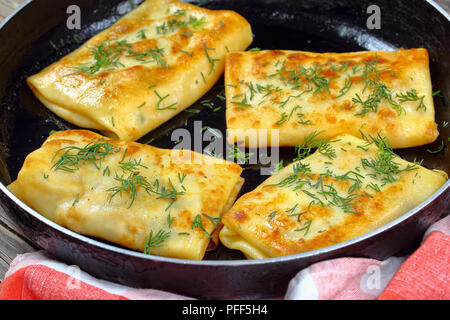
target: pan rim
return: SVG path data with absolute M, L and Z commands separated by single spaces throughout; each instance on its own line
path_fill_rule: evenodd
M 431 5 L 437 10 L 449 21 L 450 21 L 450 14 L 445 10 L 438 4 L 433 0 L 426 0 L 426 2 L 427 2 Z
M 249 266 L 274 263 L 283 263 L 291 261 L 295 261 L 334 252 L 364 241 L 376 236 L 392 228 L 419 213 L 422 209 L 428 205 L 450 188 L 450 179 L 424 201 L 414 208 L 388 223 L 376 229 L 357 237 L 334 245 L 314 250 L 281 257 L 269 258 L 254 260 L 249 259 L 241 260 L 192 260 L 150 255 L 105 243 L 75 232 L 50 220 L 30 207 L 18 198 L 0 181 L 0 190 L 12 201 L 23 210 L 41 222 L 63 234 L 88 244 L 113 253 L 156 262 L 203 267 L 217 266 L 220 267 L 230 267 Z M 26 0 L 22 5 L 17 8 L 0 23 L 0 30 L 17 14 L 32 2 L 32 0 Z M 450 15 L 439 5 L 433 0 L 424 0 L 433 7 L 450 22 Z

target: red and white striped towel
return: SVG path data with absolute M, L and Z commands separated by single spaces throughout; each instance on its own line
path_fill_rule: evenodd
M 132 288 L 95 278 L 82 271 L 76 266 L 70 266 L 55 260 L 55 259 L 43 251 L 28 253 L 17 256 L 12 262 L 3 282 L 0 285 L 0 300 L 115 300 L 167 300 L 190 299 L 186 297 L 154 289 L 138 289 Z
M 446 300 L 450 299 L 450 215 L 432 226 L 427 232 L 421 245 L 411 256 L 402 258 L 392 257 L 384 261 L 361 258 L 340 258 L 316 263 L 301 271 L 291 280 L 285 298 L 290 299 L 362 299 L 366 300 L 379 299 L 437 299 Z M 152 289 L 136 289 L 97 279 L 80 270 L 77 266 L 70 266 L 57 261 L 43 251 L 16 256 L 0 286 L 0 299 L 25 299 L 68 300 L 81 299 L 85 300 L 144 299 L 190 299 L 187 297 Z
M 431 226 L 425 234 L 423 242 L 417 250 L 409 257 L 391 257 L 384 261 L 361 258 L 341 258 L 317 263 L 299 272 L 291 281 L 285 299 L 309 299 L 332 300 L 345 299 L 360 300 L 385 299 L 390 300 L 397 299 L 418 300 L 433 299 L 450 300 L 450 215 Z

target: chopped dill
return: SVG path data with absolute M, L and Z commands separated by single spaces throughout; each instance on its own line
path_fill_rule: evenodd
M 169 94 L 165 95 L 164 97 L 160 96 L 160 95 L 155 89 L 154 91 L 155 95 L 157 96 L 159 100 L 158 101 L 156 107 L 157 110 L 175 110 L 177 109 L 173 107 L 178 103 L 176 102 L 171 104 L 164 107 L 161 107 L 161 103 L 171 95 Z
M 212 237 L 210 233 L 208 232 L 207 231 L 203 225 L 201 216 L 199 213 L 194 219 L 191 226 L 192 229 L 197 228 L 201 228 L 199 229 L 203 230 L 207 237 L 211 239 Z
M 445 147 L 445 144 L 443 140 L 442 140 L 440 145 L 439 145 L 438 149 L 433 151 L 429 149 L 427 149 L 427 152 L 431 154 L 437 154 L 443 151 Z
M 113 145 L 105 141 L 100 140 L 96 142 L 91 142 L 84 146 L 85 147 L 69 146 L 56 151 L 52 161 L 52 163 L 59 154 L 58 160 L 53 165 L 50 169 L 67 171 L 72 173 L 79 169 L 80 162 L 91 162 L 97 169 L 101 169 L 101 162 L 108 156 L 120 151 L 120 148 Z
M 79 200 L 80 193 L 79 195 L 78 193 L 72 204 L 72 207 L 75 206 L 75 205 Z
M 309 220 L 305 222 L 303 227 L 299 229 L 293 230 L 296 231 L 301 232 L 299 231 L 304 231 L 303 237 L 304 235 L 305 237 L 308 233 L 310 229 L 312 222 L 312 220 Z
M 212 217 L 204 213 L 201 214 L 205 217 L 213 224 L 214 228 L 217 228 L 221 221 L 221 218 L 219 217 Z
M 150 254 L 150 251 L 152 247 L 161 247 L 166 240 L 170 237 L 171 232 L 169 231 L 165 231 L 161 229 L 155 234 L 153 234 L 153 230 L 151 230 L 148 237 L 147 236 L 145 240 L 145 244 L 144 253 L 146 254 Z
M 214 70 L 216 62 L 220 61 L 220 59 L 216 59 L 211 57 L 208 52 L 208 50 L 215 50 L 215 48 L 208 48 L 205 43 L 203 46 L 205 54 L 207 58 L 210 65 L 210 69 L 209 74 L 211 74 Z
M 426 96 L 421 96 L 419 97 L 416 90 L 414 89 L 410 89 L 412 90 L 405 92 L 407 93 L 401 93 L 396 95 L 396 96 L 401 104 L 402 103 L 408 101 L 419 101 L 419 104 L 417 108 L 415 109 L 418 110 L 423 109 L 425 112 L 427 109 L 423 101 L 425 97 Z

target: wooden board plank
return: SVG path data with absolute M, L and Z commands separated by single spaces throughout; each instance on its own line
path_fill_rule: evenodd
M 0 1 L 0 18 L 1 20 L 8 16 L 13 10 Z
M 450 0 L 435 0 L 435 2 L 443 8 L 446 12 L 450 14 Z
M 24 0 L 1 0 L 0 2 L 4 4 L 6 6 L 12 9 L 13 10 L 17 8 L 23 3 L 26 1 Z
M 7 17 L 10 14 L 16 9 L 22 5 L 26 0 L 0 0 L 0 21 Z
M 5 274 L 9 267 L 10 262 L 19 254 L 36 251 L 36 249 L 17 234 L 5 226 L 0 224 L 0 280 L 3 280 Z
M 0 226 L 2 225 L 6 227 L 17 234 L 23 234 L 22 230 L 21 229 L 15 221 L 0 207 Z

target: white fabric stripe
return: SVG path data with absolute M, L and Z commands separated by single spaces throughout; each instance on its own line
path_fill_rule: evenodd
M 448 216 L 440 220 L 432 225 L 425 233 L 423 237 L 423 242 L 429 234 L 434 231 L 438 231 L 443 233 L 447 235 L 450 235 L 450 215 L 448 215 Z
M 289 283 L 289 285 L 285 297 L 286 300 L 318 300 L 319 295 L 318 294 L 318 290 L 309 272 L 309 269 L 307 268 L 298 273 Z

